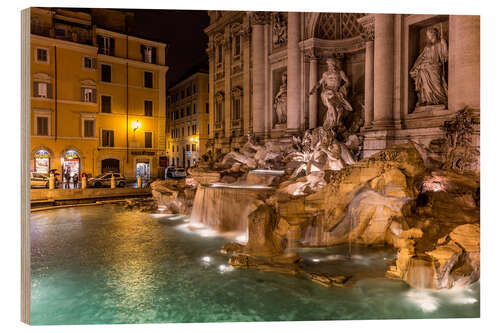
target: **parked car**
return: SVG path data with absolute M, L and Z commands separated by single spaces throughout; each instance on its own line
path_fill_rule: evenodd
M 88 187 L 97 187 L 95 188 L 104 187 L 110 187 L 111 185 L 111 181 L 112 175 L 114 175 L 116 187 L 124 187 L 126 183 L 125 178 L 118 173 L 114 173 L 110 172 L 109 173 L 105 173 L 98 176 L 97 177 L 88 179 L 87 184 Z
M 187 177 L 187 173 L 185 169 L 184 168 L 176 167 L 168 167 L 165 171 L 165 177 L 168 178 L 183 178 Z
M 49 176 L 44 174 L 34 172 L 30 172 L 30 183 L 31 187 L 41 187 L 48 188 L 49 186 Z M 58 187 L 59 183 L 59 179 L 55 178 L 55 187 Z

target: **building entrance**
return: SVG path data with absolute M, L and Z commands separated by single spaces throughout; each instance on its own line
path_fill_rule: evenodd
M 77 175 L 81 174 L 80 173 L 80 158 L 77 152 L 73 150 L 67 150 L 62 159 L 63 161 L 62 165 L 63 177 L 67 175 L 69 172 L 69 176 L 72 177 L 76 174 Z
M 48 151 L 41 149 L 36 152 L 34 156 L 35 165 L 34 166 L 34 171 L 38 173 L 44 174 L 48 174 L 50 169 L 50 156 Z
M 139 176 L 144 180 L 149 180 L 150 178 L 150 163 L 148 162 L 137 162 L 136 165 L 136 174 L 137 178 Z

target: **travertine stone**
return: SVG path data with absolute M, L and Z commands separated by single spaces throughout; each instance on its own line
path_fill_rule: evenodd
M 287 130 L 293 133 L 299 130 L 300 126 L 300 84 L 301 80 L 300 73 L 300 52 L 299 48 L 300 34 L 300 18 L 298 12 L 288 12 L 288 32 L 287 55 L 288 90 L 287 97 Z

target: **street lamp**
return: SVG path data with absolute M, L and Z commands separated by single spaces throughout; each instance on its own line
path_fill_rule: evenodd
M 133 121 L 131 125 L 132 125 L 132 128 L 134 132 L 134 134 L 136 130 L 140 128 L 141 124 L 138 120 L 134 121 Z

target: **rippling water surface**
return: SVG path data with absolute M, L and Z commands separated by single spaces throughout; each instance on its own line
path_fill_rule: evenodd
M 328 289 L 314 283 L 291 276 L 253 270 L 233 269 L 227 264 L 228 256 L 220 254 L 218 250 L 227 240 L 212 233 L 190 231 L 185 227 L 186 219 L 180 216 L 131 212 L 117 206 L 106 205 L 93 207 L 61 209 L 33 213 L 31 218 L 32 260 L 31 318 L 33 324 L 64 324 L 178 322 L 247 321 L 366 319 L 468 317 L 479 317 L 479 283 L 464 289 L 436 292 L 411 290 L 403 282 L 383 279 L 383 271 L 393 255 L 389 250 L 356 249 L 351 261 L 346 260 L 344 247 L 300 251 L 308 265 L 317 265 L 318 269 L 333 267 L 340 272 L 349 270 L 363 275 L 351 287 Z

